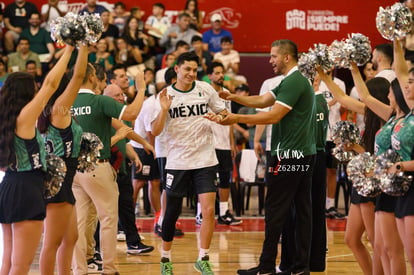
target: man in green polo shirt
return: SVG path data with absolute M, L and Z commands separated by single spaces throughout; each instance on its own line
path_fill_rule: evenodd
M 278 40 L 272 43 L 270 54 L 270 62 L 276 74 L 283 74 L 284 78 L 278 87 L 269 92 L 259 96 L 252 96 L 244 97 L 236 95 L 221 93 L 222 97 L 250 107 L 261 108 L 273 105 L 272 109 L 268 112 L 263 112 L 252 115 L 229 114 L 224 117 L 220 116 L 208 115 L 210 119 L 223 124 L 243 123 L 252 124 L 272 124 L 271 157 L 269 161 L 269 168 L 267 178 L 267 191 L 265 207 L 266 212 L 265 219 L 266 224 L 265 235 L 259 266 L 246 270 L 238 270 L 238 274 L 250 275 L 257 274 L 273 274 L 275 270 L 275 264 L 277 253 L 277 246 L 284 222 L 288 216 L 289 208 L 294 202 L 296 209 L 296 244 L 296 254 L 293 260 L 292 274 L 309 274 L 309 255 L 311 236 L 311 202 L 310 197 L 312 177 L 312 171 L 316 152 L 315 139 L 316 114 L 315 107 L 315 95 L 310 83 L 297 69 L 298 52 L 296 44 L 289 40 Z
M 73 272 L 77 275 L 88 273 L 86 255 L 86 248 L 87 244 L 85 236 L 87 221 L 91 207 L 95 206 L 100 224 L 100 246 L 103 257 L 103 274 L 118 274 L 114 263 L 116 256 L 116 240 L 118 217 L 118 187 L 116 181 L 116 173 L 109 163 L 111 143 L 111 122 L 113 117 L 122 120 L 132 121 L 137 117 L 142 105 L 145 89 L 145 84 L 142 72 L 138 73 L 136 77 L 136 87 L 138 91 L 137 95 L 131 104 L 126 106 L 109 97 L 96 95 L 93 92 L 97 85 L 96 73 L 94 67 L 90 64 L 88 64 L 83 83 L 71 110 L 84 131 L 95 133 L 101 140 L 104 146 L 100 153 L 98 164 L 94 171 L 82 173 L 77 172 L 73 184 L 73 190 L 76 200 L 76 207 L 78 222 L 78 227 L 79 237 L 74 250 L 74 261 Z

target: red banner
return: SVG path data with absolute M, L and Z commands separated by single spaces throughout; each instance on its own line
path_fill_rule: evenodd
M 198 0 L 199 8 L 204 14 L 204 27 L 203 31 L 209 28 L 210 24 L 209 20 L 212 14 L 220 13 L 224 19 L 224 27 L 233 33 L 235 44 L 235 49 L 241 52 L 255 53 L 268 52 L 271 44 L 274 40 L 286 38 L 295 41 L 298 45 L 300 51 L 306 51 L 316 43 L 330 44 L 333 40 L 345 38 L 348 34 L 358 32 L 369 37 L 373 46 L 386 42 L 376 30 L 375 21 L 376 14 L 380 6 L 386 7 L 392 5 L 396 1 L 386 0 L 365 1 L 355 0 L 342 1 L 324 0 L 225 0 L 218 1 Z M 144 20 L 151 14 L 152 4 L 156 2 L 162 2 L 166 8 L 166 14 L 174 21 L 178 12 L 184 8 L 185 1 L 162 0 L 144 1 L 124 0 L 128 10 L 132 7 L 139 5 L 141 9 L 145 11 Z M 68 0 L 69 10 L 75 12 L 85 5 L 86 1 Z M 96 2 L 111 8 L 116 1 L 100 2 Z M 39 8 L 48 1 L 40 0 L 35 2 Z M 12 1 L 4 1 L 9 4 Z

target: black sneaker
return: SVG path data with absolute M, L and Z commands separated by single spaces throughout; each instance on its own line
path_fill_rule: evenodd
M 94 258 L 95 262 L 99 264 L 102 264 L 102 259 L 101 255 L 99 251 L 95 251 Z
M 138 245 L 134 246 L 128 246 L 127 250 L 127 254 L 134 255 L 139 255 L 143 254 L 148 253 L 154 250 L 154 247 L 152 246 L 148 246 L 144 244 L 141 242 L 139 242 Z
M 103 269 L 102 268 L 102 264 L 97 263 L 94 258 L 87 260 L 88 274 L 91 273 L 91 274 L 96 273 L 101 273 Z
M 154 227 L 154 233 L 160 237 L 161 237 L 161 227 L 157 222 Z
M 276 274 L 274 270 L 269 270 L 269 271 L 260 269 L 260 266 L 259 266 L 248 269 L 241 269 L 237 270 L 237 274 L 240 275 L 256 275 L 258 274 L 263 275 L 267 275 L 267 274 L 271 275 Z
M 219 224 L 232 225 L 238 225 L 242 223 L 242 220 L 241 220 L 234 218 L 234 217 L 229 210 L 227 210 L 225 215 L 223 216 L 219 216 L 218 221 Z
M 341 213 L 339 213 L 335 207 L 330 207 L 330 208 L 326 210 L 326 217 L 330 219 L 344 219 L 345 217 L 345 215 Z
M 180 237 L 184 236 L 184 233 L 181 229 L 177 228 L 176 228 L 174 233 L 174 237 Z

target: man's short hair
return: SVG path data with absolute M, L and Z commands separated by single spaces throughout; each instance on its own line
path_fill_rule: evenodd
M 27 62 L 26 60 L 25 66 L 27 69 L 27 66 L 33 64 L 37 66 L 36 62 L 33 60 L 28 60 Z
M 95 70 L 92 64 L 90 63 L 87 64 L 87 65 L 85 74 L 83 79 L 82 84 L 86 84 L 87 83 L 89 78 L 93 73 Z
M 191 17 L 187 12 L 186 14 L 185 12 L 178 15 L 178 20 L 180 20 L 184 17 L 192 18 Z
M 20 44 L 21 41 L 27 41 L 30 45 L 30 42 L 28 38 L 24 37 L 19 37 L 17 44 Z
M 291 55 L 297 62 L 298 58 L 298 50 L 297 46 L 293 41 L 286 39 L 280 39 L 282 40 L 277 40 L 272 43 L 271 47 L 279 47 L 279 50 L 281 50 L 286 54 L 287 54 Z
M 165 83 L 168 85 L 171 85 L 172 84 L 172 80 L 177 78 L 177 74 L 174 69 L 175 68 L 171 67 L 167 69 L 164 76 Z
M 215 61 L 213 61 L 209 67 L 207 69 L 206 73 L 209 75 L 213 73 L 214 69 L 214 68 L 218 67 L 222 67 L 224 71 L 224 66 L 221 62 Z
M 123 7 L 121 8 L 126 9 L 126 7 L 125 3 L 121 2 L 123 1 L 119 1 L 114 4 L 114 9 L 118 7 Z
M 184 52 L 186 53 L 182 53 L 177 59 L 177 65 L 179 66 L 183 64 L 184 64 L 185 61 L 193 61 L 197 63 L 198 66 L 199 64 L 199 59 L 197 55 L 193 52 Z
M 200 41 L 202 42 L 202 37 L 199 35 L 194 35 L 191 39 L 191 43 L 192 43 Z
M 175 50 L 176 48 L 176 50 L 181 47 L 186 46 L 190 47 L 190 46 L 187 42 L 183 40 L 180 40 L 176 42 Z
M 162 9 L 163 10 L 165 10 L 165 8 L 164 4 L 163 4 L 159 2 L 152 5 L 155 7 L 158 7 Z
M 228 36 L 225 36 L 221 38 L 220 43 L 231 43 L 232 44 L 233 43 L 232 39 Z
M 116 78 L 116 76 L 115 71 L 121 69 L 123 69 L 126 73 L 126 67 L 124 65 L 120 64 L 117 64 L 113 66 L 112 69 L 107 72 L 107 78 L 108 82 L 109 82 L 114 79 Z
M 375 47 L 374 49 L 378 52 L 382 53 L 390 62 L 391 64 L 393 61 L 393 48 L 392 44 L 388 43 L 383 43 L 385 44 L 380 44 L 376 46 Z
M 238 85 L 235 89 L 235 91 L 244 91 L 248 93 L 250 92 L 250 89 L 248 85 L 244 84 L 242 84 Z
M 103 66 L 99 64 L 94 64 L 94 66 L 96 73 L 96 78 L 97 76 L 98 80 L 103 81 L 105 78 L 106 73 L 105 70 L 104 66 Z

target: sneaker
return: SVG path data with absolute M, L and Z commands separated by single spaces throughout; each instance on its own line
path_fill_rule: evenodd
M 161 275 L 173 275 L 173 266 L 171 262 L 166 258 L 162 258 L 160 263 Z
M 117 241 L 121 241 L 120 242 L 126 241 L 126 236 L 124 232 L 122 231 L 118 231 L 117 237 Z
M 258 274 L 262 275 L 266 275 L 271 274 L 269 275 L 278 274 L 273 270 L 268 271 L 264 270 L 261 270 L 260 266 L 258 266 L 248 269 L 241 269 L 237 270 L 237 274 L 242 275 L 258 275 Z
M 212 266 L 210 262 L 209 261 L 209 256 L 204 256 L 201 260 L 197 260 L 194 266 L 197 271 L 198 271 L 203 275 L 214 275 L 214 273 L 212 270 Z
M 339 213 L 335 207 L 332 207 L 326 210 L 326 217 L 330 219 L 344 219 L 345 217 L 345 215 L 341 213 Z
M 128 246 L 127 250 L 127 254 L 134 255 L 138 255 L 148 253 L 154 250 L 154 247 L 152 246 L 148 246 L 144 244 L 141 242 L 139 242 L 138 245 L 134 246 Z
M 196 219 L 196 223 L 195 221 L 196 225 L 201 225 L 202 223 L 202 216 L 200 213 L 199 217 L 197 214 Z
M 219 216 L 218 221 L 219 224 L 232 225 L 238 225 L 242 223 L 242 220 L 236 219 L 229 210 L 227 210 L 225 215 L 223 216 Z
M 100 264 L 104 263 L 102 261 L 102 259 L 101 255 L 99 251 L 95 251 L 94 258 L 93 258 L 96 263 Z
M 161 226 L 159 224 L 155 224 L 154 229 L 154 233 L 160 237 L 161 237 Z
M 184 233 L 181 229 L 177 228 L 176 228 L 174 233 L 174 237 L 180 237 L 184 236 Z
M 88 273 L 92 273 L 90 274 L 97 273 L 101 273 L 103 269 L 102 268 L 102 264 L 97 263 L 94 258 L 87 260 L 88 272 Z

